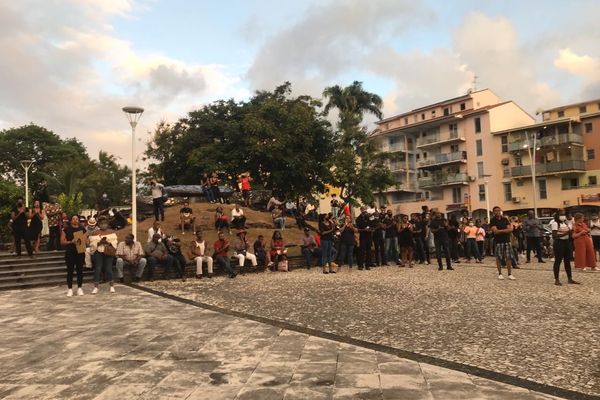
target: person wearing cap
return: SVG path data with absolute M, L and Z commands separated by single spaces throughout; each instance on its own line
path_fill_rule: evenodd
M 303 229 L 304 235 L 301 239 L 301 244 L 300 242 L 302 256 L 304 256 L 307 269 L 312 269 L 312 261 L 313 257 L 320 257 L 320 250 L 313 235 L 310 234 L 310 230 L 307 226 Z
M 116 266 L 117 276 L 122 284 L 123 280 L 123 268 L 125 264 L 133 268 L 136 268 L 136 272 L 134 276 L 134 282 L 139 282 L 143 274 L 147 261 L 144 256 L 144 252 L 141 244 L 139 241 L 135 241 L 133 234 L 130 233 L 125 236 L 125 240 L 118 243 L 116 251 L 117 260 L 116 261 Z
M 203 238 L 203 235 L 201 231 L 197 231 L 195 240 L 190 243 L 189 251 L 190 257 L 195 262 L 196 266 L 196 278 L 201 280 L 203 276 L 202 267 L 202 263 L 205 262 L 207 266 L 208 278 L 212 278 L 213 270 L 213 258 L 207 255 L 207 247 L 206 242 Z
M 90 245 L 94 268 L 94 288 L 91 294 L 97 294 L 100 281 L 100 275 L 104 272 L 104 279 L 109 281 L 110 289 L 111 294 L 115 292 L 113 281 L 112 267 L 118 243 L 118 239 L 116 233 L 110 229 L 108 217 L 102 215 L 98 220 L 98 230 L 89 236 Z
M 88 237 L 98 231 L 99 229 L 97 225 L 97 221 L 95 217 L 91 217 L 87 220 L 86 233 Z M 86 249 L 84 258 L 85 262 L 85 266 L 90 269 L 93 267 L 92 262 L 92 254 L 91 247 L 87 246 Z
M 252 267 L 256 268 L 258 264 L 256 256 L 248 251 L 249 247 L 249 244 L 246 238 L 246 231 L 242 229 L 237 232 L 237 239 L 234 244 L 234 255 L 238 260 L 239 266 L 243 267 L 246 260 L 248 260 L 252 263 Z

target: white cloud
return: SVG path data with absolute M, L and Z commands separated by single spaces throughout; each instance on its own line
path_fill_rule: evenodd
M 560 50 L 557 58 L 555 59 L 554 64 L 557 68 L 568 71 L 571 74 L 581 77 L 587 82 L 595 82 L 600 81 L 600 58 L 596 58 L 588 55 L 579 55 L 577 54 L 569 48 L 565 48 Z

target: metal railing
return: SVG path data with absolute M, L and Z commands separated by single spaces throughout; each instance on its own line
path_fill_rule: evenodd
M 430 159 L 421 161 L 417 164 L 421 167 L 448 163 L 460 161 L 466 161 L 466 152 L 462 151 L 457 152 L 436 154 L 434 159 Z
M 551 163 L 537 164 L 536 167 L 536 175 L 537 175 L 566 172 L 574 171 L 585 171 L 585 161 L 581 160 L 569 160 L 571 161 L 549 162 Z M 527 176 L 531 176 L 531 165 L 525 166 L 519 166 L 511 168 L 511 177 Z
M 463 173 L 457 173 L 459 174 L 454 174 L 438 177 L 429 177 L 419 178 L 418 183 L 419 187 L 424 187 L 446 185 L 459 184 L 468 183 L 468 175 Z
M 583 136 L 579 134 L 575 133 L 565 133 L 561 134 L 546 136 L 536 140 L 536 145 L 540 147 L 540 148 L 545 147 L 569 144 L 583 144 Z M 526 140 L 521 140 L 511 143 L 509 143 L 508 147 L 509 151 L 518 151 L 527 150 L 528 147 L 533 147 L 533 139 L 530 138 L 528 143 Z
M 448 131 L 443 133 L 432 136 L 427 136 L 417 141 L 417 147 L 422 146 L 433 145 L 439 143 L 443 143 L 456 140 L 464 140 L 464 137 L 462 135 L 462 131 L 456 130 Z

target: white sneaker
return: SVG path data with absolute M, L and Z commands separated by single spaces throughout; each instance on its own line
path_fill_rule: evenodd
M 509 276 L 508 274 L 508 279 L 511 280 L 515 280 L 516 279 L 511 273 Z
M 115 293 L 115 289 L 114 286 L 110 286 L 110 293 Z
M 73 295 L 73 290 L 69 288 L 67 292 L 67 297 L 72 297 Z
M 501 274 L 499 274 L 498 277 L 499 280 L 504 280 L 504 276 Z
M 98 288 L 96 287 L 94 287 L 93 291 L 92 289 L 92 294 L 97 294 L 98 292 Z
M 80 286 L 77 290 L 77 295 L 79 296 L 83 296 L 84 294 L 84 293 L 81 287 Z

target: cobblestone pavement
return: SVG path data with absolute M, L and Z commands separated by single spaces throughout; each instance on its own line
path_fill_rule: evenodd
M 573 275 L 582 285 L 567 285 L 564 271 L 560 271 L 565 286 L 555 287 L 550 264 L 523 264 L 524 269 L 515 271 L 516 281 L 500 281 L 491 265 L 457 265 L 455 271 L 437 271 L 437 267 L 421 265 L 413 268 L 384 267 L 366 271 L 344 269 L 336 275 L 325 275 L 316 270 L 295 270 L 289 273 L 273 273 L 251 274 L 232 280 L 225 278 L 186 282 L 154 282 L 150 287 L 197 301 L 388 346 L 482 368 L 517 377 L 588 394 L 600 395 L 600 273 L 578 272 Z
M 105 287 L 98 295 L 67 298 L 63 289 L 50 288 L 0 293 L 0 399 L 185 399 L 189 400 L 250 399 L 262 400 L 279 399 L 433 399 L 437 400 L 468 399 L 548 399 L 552 397 L 508 385 L 350 345 L 278 328 L 273 326 L 210 311 L 118 285 L 116 294 L 109 294 Z M 235 281 L 237 285 L 251 284 L 249 279 Z M 215 279 L 223 287 L 226 279 Z

